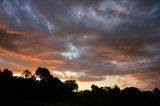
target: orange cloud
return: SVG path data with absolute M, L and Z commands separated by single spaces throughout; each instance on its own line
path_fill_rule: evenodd
M 122 77 L 122 78 L 118 80 L 119 85 L 123 88 L 126 87 L 131 86 L 136 87 L 141 89 L 146 90 L 154 89 L 156 87 L 160 87 L 160 84 L 158 82 L 160 81 L 159 77 L 160 79 L 160 74 L 156 72 L 139 72 L 141 73 L 127 74 L 123 76 Z
M 8 27 L 8 25 L 1 23 L 0 24 L 0 29 L 5 30 L 8 34 L 13 35 L 11 34 L 15 35 L 13 34 L 20 35 L 24 35 L 26 33 L 23 32 L 14 30 Z
M 10 55 L 24 59 L 26 59 L 34 61 L 43 62 L 47 62 L 60 63 L 64 63 L 64 60 L 43 60 L 39 58 L 29 55 L 18 54 L 18 53 L 13 52 L 0 48 L 0 51 L 3 52 L 4 52 Z

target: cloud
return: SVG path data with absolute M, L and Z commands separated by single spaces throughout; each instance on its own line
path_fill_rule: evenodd
M 78 58 L 79 57 L 79 53 L 77 48 L 72 44 L 70 44 L 68 45 L 69 51 L 65 52 L 64 51 L 61 55 L 65 57 L 70 59 L 71 60 L 75 58 Z
M 67 71 L 63 72 L 57 71 L 52 71 L 53 76 L 56 77 L 57 77 L 63 80 L 66 79 L 66 80 L 69 79 L 73 80 L 77 80 L 81 82 L 89 82 L 98 81 L 105 80 L 105 77 L 103 76 L 94 76 L 86 75 L 85 73 L 81 72 L 75 72 Z
M 118 80 L 118 82 L 121 87 L 132 86 L 137 87 L 141 89 L 146 90 L 154 89 L 156 87 L 160 87 L 160 86 L 159 82 L 158 84 L 160 75 L 157 71 L 156 73 L 150 72 L 144 72 L 140 73 L 128 74 L 122 77 Z M 154 80 L 153 78 L 154 76 Z
M 159 73 L 160 71 L 159 65 L 160 57 L 159 53 L 160 41 L 159 32 L 160 20 L 159 22 L 160 14 L 160 4 L 159 0 L 112 0 L 46 0 L 45 2 L 42 0 L 37 1 L 27 0 L 22 1 L 18 0 L 14 1 L 2 0 L 0 4 L 1 9 L 0 12 L 0 36 L 1 66 L 6 67 L 3 63 L 8 63 L 8 67 L 15 70 L 21 70 L 22 66 L 34 70 L 39 65 L 47 67 L 52 71 L 57 70 L 60 72 L 65 73 L 67 69 L 74 73 L 84 73 L 86 76 L 77 77 L 77 80 L 86 81 L 96 81 L 105 80 L 104 76 L 109 75 L 121 75 L 152 72 L 153 73 Z M 156 79 L 149 77 L 148 74 L 143 74 L 149 79 L 156 80 Z M 67 78 L 71 78 L 66 76 L 65 76 Z
M 43 39 L 39 33 L 25 32 L 22 33 L 11 29 L 9 28 L 5 25 L 0 25 L 6 27 L 1 27 L 0 32 L 0 49 L 1 55 L 0 53 L 1 62 L 0 60 L 1 68 L 7 68 L 11 69 L 15 71 L 22 71 L 25 69 L 23 68 L 28 69 L 35 70 L 36 68 L 40 66 L 47 67 L 53 70 L 53 69 L 57 69 L 55 67 L 60 67 L 62 68 L 65 63 L 63 62 L 65 61 L 59 58 L 54 58 L 54 54 L 56 57 L 57 53 L 56 51 L 55 53 L 53 48 L 51 53 L 48 48 L 46 48 L 44 47 L 48 45 L 45 43 L 45 39 Z M 51 57 L 55 59 L 49 59 L 45 58 L 45 54 L 50 54 L 50 52 L 53 56 Z M 53 65 L 54 63 L 54 67 Z M 33 34 L 30 34 L 31 33 Z

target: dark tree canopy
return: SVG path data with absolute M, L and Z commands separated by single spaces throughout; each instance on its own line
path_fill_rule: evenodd
M 25 78 L 31 78 L 32 74 L 29 70 L 25 70 L 22 74 L 22 77 Z
M 36 70 L 35 75 L 35 76 L 40 78 L 42 80 L 46 80 L 46 81 L 52 78 L 52 76 L 47 68 L 42 68 L 40 67 Z
M 73 92 L 74 91 L 78 91 L 78 85 L 75 80 L 66 80 L 64 83 L 67 87 L 69 90 Z
M 12 103 L 9 105 L 17 106 L 41 106 L 41 103 L 45 102 L 45 105 L 54 106 L 160 106 L 160 92 L 159 88 L 155 88 L 154 90 L 150 91 L 142 91 L 137 88 L 133 87 L 128 87 L 121 90 L 116 84 L 114 87 L 97 87 L 99 86 L 93 84 L 91 87 L 91 90 L 78 91 L 78 85 L 75 80 L 67 80 L 63 82 L 59 79 L 52 76 L 47 68 L 43 68 L 39 67 L 33 76 L 29 70 L 26 70 L 23 72 L 21 77 L 14 77 L 12 71 L 5 69 L 2 71 L 0 71 L 0 101 L 1 99 L 0 105 L 1 105 L 3 101 L 9 101 L 10 102 L 5 102 L 4 106 L 9 106 L 6 103 Z M 36 80 L 36 77 L 38 77 L 42 80 Z
M 8 70 L 9 69 L 4 69 L 0 74 L 1 78 L 12 78 L 13 76 L 13 75 L 12 71 Z

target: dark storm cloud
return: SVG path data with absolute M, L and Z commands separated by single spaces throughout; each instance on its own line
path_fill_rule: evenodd
M 0 47 L 9 51 L 13 51 L 18 54 L 31 56 L 42 61 L 50 61 L 54 60 L 59 61 L 63 61 L 63 65 L 55 62 L 45 65 L 46 66 L 51 67 L 55 66 L 57 68 L 51 68 L 63 72 L 67 70 L 71 72 L 82 72 L 89 76 L 90 80 L 103 80 L 105 75 L 119 75 L 129 73 L 149 72 L 154 73 L 159 73 L 160 69 L 159 65 L 160 59 L 160 49 L 159 51 L 160 43 L 160 1 L 158 0 L 44 0 L 35 1 L 31 0 L 16 0 L 16 1 L 0 0 L 0 22 L 9 27 L 12 31 L 21 32 L 21 34 L 10 33 L 3 29 L 0 30 Z M 85 79 L 82 75 L 79 80 Z M 28 59 L 28 64 L 30 64 Z
M 0 44 L 1 42 L 0 46 L 3 48 L 10 49 L 14 50 L 12 49 L 15 49 L 15 47 L 12 41 L 11 40 L 11 36 L 8 35 L 4 30 L 0 29 Z

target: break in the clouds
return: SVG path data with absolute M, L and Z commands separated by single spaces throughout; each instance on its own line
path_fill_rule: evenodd
M 17 72 L 21 72 L 25 69 L 35 70 L 38 66 L 47 67 L 52 71 L 54 75 L 64 79 L 70 78 L 80 81 L 103 81 L 103 83 L 107 80 L 109 76 L 118 76 L 122 79 L 117 78 L 117 83 L 123 86 L 136 86 L 145 89 L 156 87 L 160 87 L 159 82 L 158 84 L 160 73 L 160 7 L 160 0 L 44 0 L 11 0 L 0 0 L 0 68 L 8 68 Z

